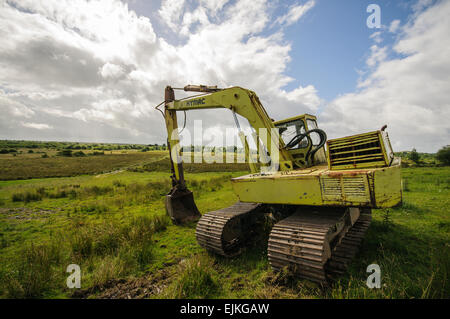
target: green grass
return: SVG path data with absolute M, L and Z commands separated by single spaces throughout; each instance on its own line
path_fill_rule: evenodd
M 288 273 L 273 273 L 268 262 L 266 249 L 268 225 L 261 225 L 260 235 L 251 242 L 249 248 L 242 255 L 229 259 L 209 254 L 195 242 L 195 223 L 182 226 L 171 225 L 164 212 L 163 197 L 170 187 L 168 171 L 123 171 L 112 174 L 75 176 L 71 177 L 0 181 L 0 296 L 18 298 L 65 298 L 74 296 L 74 291 L 65 287 L 67 264 L 76 263 L 81 266 L 83 296 L 94 297 L 113 280 L 129 282 L 143 277 L 147 282 L 158 281 L 164 288 L 153 293 L 152 298 L 449 298 L 450 241 L 449 198 L 450 167 L 426 168 L 407 168 L 402 170 L 404 190 L 402 207 L 373 211 L 373 220 L 361 249 L 347 273 L 330 288 L 324 289 L 313 283 L 294 278 Z M 203 213 L 228 206 L 237 201 L 228 179 L 246 172 L 196 172 L 186 174 L 188 185 L 193 191 L 198 208 Z M 367 266 L 373 263 L 381 265 L 382 289 L 370 289 L 365 286 Z
M 210 298 L 218 295 L 220 288 L 218 276 L 211 259 L 210 259 L 203 256 L 199 258 L 192 258 L 185 260 L 180 264 L 178 273 L 179 273 L 178 278 L 174 280 L 172 284 L 166 292 L 168 298 L 191 298 L 189 299 L 198 298 Z

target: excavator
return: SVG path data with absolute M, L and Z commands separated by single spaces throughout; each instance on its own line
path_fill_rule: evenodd
M 371 208 L 387 208 L 402 204 L 400 157 L 395 158 L 385 126 L 379 130 L 346 137 L 327 140 L 327 134 L 318 127 L 316 116 L 305 114 L 277 121 L 272 120 L 253 91 L 239 87 L 221 89 L 216 86 L 188 85 L 183 88 L 166 87 L 163 113 L 168 135 L 168 144 L 170 152 L 172 189 L 165 197 L 166 212 L 175 224 L 197 221 L 196 230 L 196 239 L 201 246 L 219 255 L 230 257 L 240 254 L 255 234 L 257 224 L 263 216 L 268 215 L 276 220 L 270 232 L 267 247 L 268 260 L 274 272 L 286 269 L 299 277 L 326 285 L 338 276 L 344 274 L 360 246 L 371 221 Z M 177 119 L 177 112 L 217 108 L 229 109 L 233 114 L 245 152 L 249 154 L 249 139 L 241 130 L 237 115 L 246 119 L 253 130 L 253 136 L 262 159 L 259 164 L 249 160 L 250 174 L 230 179 L 238 201 L 232 206 L 201 215 L 195 203 L 192 191 L 187 188 L 184 176 Z M 176 100 L 174 89 L 196 92 L 196 95 Z

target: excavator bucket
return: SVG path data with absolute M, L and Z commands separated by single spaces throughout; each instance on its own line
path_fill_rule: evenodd
M 186 188 L 180 189 L 178 185 L 173 187 L 171 191 L 166 195 L 165 203 L 166 211 L 172 220 L 174 224 L 182 224 L 188 222 L 197 220 L 202 216 L 198 210 L 194 201 L 193 193 Z

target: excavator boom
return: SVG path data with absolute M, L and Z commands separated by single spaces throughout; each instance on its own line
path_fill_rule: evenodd
M 174 89 L 168 86 L 165 90 L 165 107 L 164 114 L 168 136 L 168 144 L 170 153 L 172 172 L 172 189 L 166 197 L 165 205 L 167 213 L 175 223 L 182 223 L 198 219 L 200 215 L 194 201 L 192 192 L 187 189 L 185 184 L 181 156 L 181 151 L 176 112 L 198 109 L 206 109 L 225 108 L 231 110 L 234 115 L 238 114 L 246 118 L 258 134 L 263 128 L 267 134 L 266 138 L 261 139 L 269 153 L 271 150 L 275 150 L 277 157 L 277 163 L 281 163 L 282 169 L 287 170 L 293 168 L 292 156 L 283 148 L 284 144 L 271 120 L 254 92 L 238 87 L 234 87 L 221 90 L 216 87 L 206 86 L 195 86 L 189 85 L 184 88 L 185 91 L 202 92 L 206 94 L 190 98 L 179 100 L 175 100 Z M 248 141 L 242 133 L 241 138 L 248 154 L 249 152 Z M 252 166 L 252 171 L 256 173 L 256 166 Z

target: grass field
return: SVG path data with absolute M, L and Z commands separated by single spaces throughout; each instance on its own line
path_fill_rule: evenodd
M 4 155 L 0 157 L 0 180 L 9 180 L 38 178 L 71 176 L 83 174 L 93 174 L 123 169 L 132 166 L 137 166 L 154 161 L 159 160 L 167 156 L 167 151 L 154 151 L 150 152 L 130 152 L 123 154 L 112 154 L 81 157 L 52 157 L 46 158 L 27 156 L 19 156 L 13 157 L 9 155 Z
M 0 154 L 0 180 L 12 180 L 53 177 L 62 177 L 75 176 L 85 174 L 95 174 L 106 173 L 126 169 L 130 171 L 140 172 L 149 171 L 170 171 L 170 159 L 167 151 L 161 151 L 139 152 L 134 150 L 128 151 L 122 151 L 113 150 L 101 155 L 74 157 L 55 156 L 56 152 L 50 157 L 42 158 L 39 153 L 23 153 L 18 156 L 14 156 L 10 154 Z M 213 165 L 204 165 L 207 163 L 195 163 L 193 156 L 190 163 L 185 163 L 184 168 L 186 172 L 202 172 L 206 171 L 225 172 L 244 170 L 248 170 L 248 164 L 238 162 L 229 164 L 225 162 L 226 155 L 225 153 L 223 163 L 216 163 Z M 44 154 L 52 154 L 50 150 Z M 92 151 L 87 151 L 86 154 L 92 153 Z
M 268 227 L 261 226 L 260 237 L 254 239 L 249 248 L 240 256 L 228 259 L 209 254 L 197 245 L 195 238 L 195 225 L 173 226 L 164 214 L 163 197 L 170 188 L 168 168 L 159 160 L 160 153 L 142 152 L 152 156 L 139 160 L 136 171 L 123 170 L 110 173 L 67 177 L 0 181 L 0 293 L 1 297 L 36 298 L 84 298 L 94 297 L 117 298 L 375 298 L 449 298 L 450 243 L 449 196 L 450 167 L 402 169 L 404 188 L 404 202 L 402 207 L 373 211 L 374 218 L 360 252 L 347 273 L 330 288 L 324 289 L 310 282 L 293 278 L 288 274 L 271 272 L 266 255 Z M 202 213 L 228 206 L 237 201 L 228 179 L 244 174 L 225 167 L 231 172 L 204 172 L 201 165 L 190 168 L 193 173 L 186 173 L 187 184 L 194 192 L 197 205 Z M 66 289 L 66 267 L 73 263 L 80 265 L 82 273 L 82 289 Z M 370 289 L 366 287 L 366 266 L 375 262 L 381 266 L 382 289 Z M 65 162 L 58 170 L 72 169 L 73 162 Z M 92 156 L 81 160 L 96 159 Z

